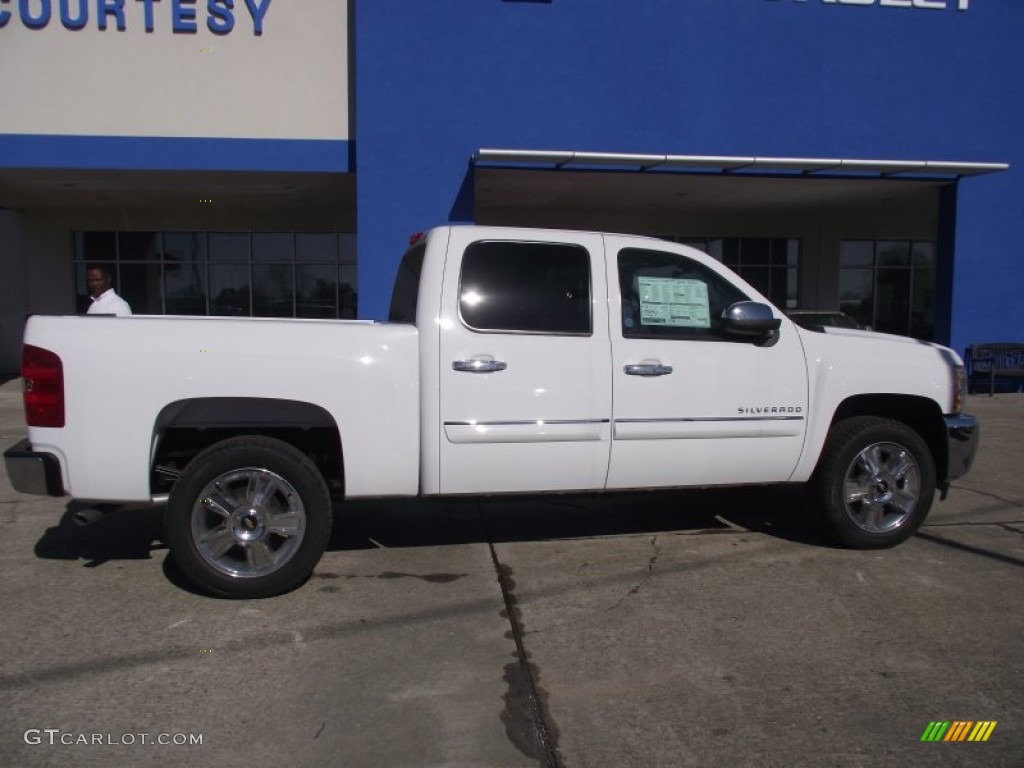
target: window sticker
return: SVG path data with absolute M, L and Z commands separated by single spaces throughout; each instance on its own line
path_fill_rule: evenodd
M 709 296 L 706 282 L 696 279 L 689 279 L 637 276 L 640 307 L 641 326 L 666 326 L 700 328 L 710 328 Z

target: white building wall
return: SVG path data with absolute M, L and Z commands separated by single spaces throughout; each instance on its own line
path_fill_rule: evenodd
M 258 0 L 234 3 L 232 10 L 221 0 L 152 0 L 124 2 L 117 13 L 99 15 L 98 8 L 117 5 L 86 0 L 37 0 L 0 4 L 0 86 L 0 134 L 307 139 L 348 140 L 348 3 L 343 0 Z

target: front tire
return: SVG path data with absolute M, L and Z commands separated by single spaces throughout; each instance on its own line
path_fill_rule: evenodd
M 909 538 L 925 520 L 933 500 L 936 482 L 936 472 L 932 454 L 919 434 L 903 423 L 878 417 L 854 417 L 837 423 L 830 431 L 814 481 L 815 489 L 829 532 L 845 546 L 860 549 L 876 549 L 892 547 Z
M 305 455 L 288 443 L 270 437 L 248 436 L 228 439 L 207 448 L 192 459 L 173 488 L 165 515 L 166 538 L 174 561 L 191 583 L 214 595 L 232 598 L 265 598 L 292 590 L 308 579 L 326 547 L 331 532 L 332 516 L 329 492 L 321 473 Z

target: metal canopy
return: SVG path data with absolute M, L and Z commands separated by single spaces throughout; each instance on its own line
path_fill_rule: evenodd
M 475 165 L 549 167 L 559 169 L 581 169 L 592 168 L 643 171 L 716 172 L 728 174 L 780 173 L 784 174 L 894 177 L 898 176 L 958 178 L 1008 170 L 1009 163 L 939 161 L 931 160 L 875 160 L 871 159 L 752 157 L 641 154 L 570 151 L 526 150 L 481 148 L 472 157 Z

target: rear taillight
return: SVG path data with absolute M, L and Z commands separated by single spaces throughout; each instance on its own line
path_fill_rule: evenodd
M 64 385 L 61 359 L 54 353 L 48 350 L 26 344 L 22 348 L 22 373 L 24 384 L 24 391 L 23 395 L 27 425 L 31 427 L 65 427 Z

